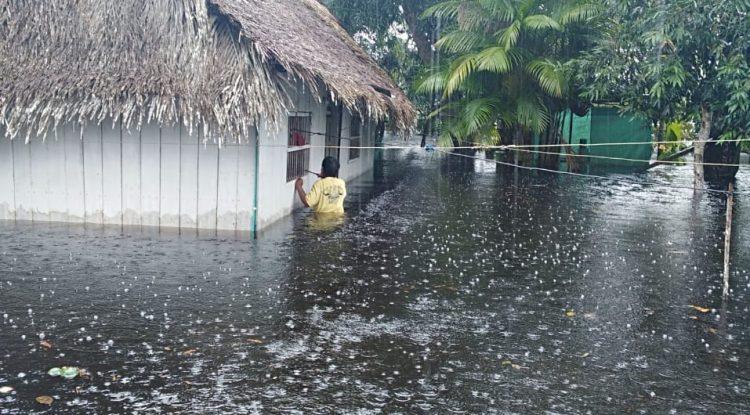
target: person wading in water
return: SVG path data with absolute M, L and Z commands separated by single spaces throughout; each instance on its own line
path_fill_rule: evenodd
M 337 159 L 331 156 L 323 158 L 321 172 L 319 175 L 320 179 L 315 182 L 309 192 L 305 193 L 303 186 L 303 178 L 298 178 L 295 183 L 295 189 L 301 201 L 305 207 L 311 207 L 316 214 L 344 214 L 343 202 L 346 195 L 346 185 L 344 180 L 338 178 L 338 174 L 340 165 Z

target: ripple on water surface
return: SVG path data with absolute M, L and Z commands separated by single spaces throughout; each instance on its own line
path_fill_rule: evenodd
M 614 176 L 604 181 L 511 172 L 471 165 L 479 162 L 408 151 L 397 157 L 385 156 L 366 185 L 352 182 L 346 221 L 324 231 L 311 225 L 306 214 L 299 214 L 254 240 L 230 237 L 196 237 L 55 225 L 0 224 L 0 414 L 44 413 L 46 409 L 33 398 L 50 395 L 57 413 L 499 413 L 749 413 L 748 288 L 748 242 L 740 231 L 733 243 L 731 297 L 721 299 L 724 200 L 719 194 L 693 198 L 691 190 L 623 183 Z M 689 171 L 671 166 L 635 178 L 689 186 Z M 48 376 L 49 368 L 71 365 L 86 369 L 91 375 L 69 380 Z M 736 230 L 749 222 L 741 194 L 735 209 Z M 737 187 L 750 179 L 742 169 Z

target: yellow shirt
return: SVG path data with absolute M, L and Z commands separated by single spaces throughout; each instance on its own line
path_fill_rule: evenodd
M 344 213 L 343 203 L 346 193 L 346 186 L 344 181 L 338 178 L 332 177 L 327 177 L 319 180 L 314 183 L 311 190 L 306 195 L 307 204 L 313 209 L 315 213 Z

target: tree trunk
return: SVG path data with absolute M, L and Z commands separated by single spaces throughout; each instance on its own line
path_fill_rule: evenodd
M 419 30 L 419 21 L 421 12 L 418 8 L 418 2 L 411 1 L 403 2 L 404 21 L 405 19 L 412 39 L 415 43 L 418 54 L 424 64 L 432 64 L 432 45 L 431 40 L 427 33 L 425 33 Z
M 657 160 L 659 160 L 661 155 L 663 152 L 662 146 L 664 141 L 665 133 L 665 122 L 658 120 L 660 121 L 656 121 L 655 126 L 657 154 Z
M 697 139 L 694 145 L 694 189 L 697 190 L 703 189 L 704 185 L 704 170 L 703 166 L 704 158 L 704 153 L 707 141 L 710 137 L 710 133 L 712 124 L 712 118 L 713 114 L 707 105 L 704 104 L 701 108 L 701 126 L 697 135 Z
M 739 169 L 740 155 L 740 148 L 737 142 L 726 142 L 719 144 L 718 141 L 712 140 L 707 143 L 704 152 L 704 162 L 708 164 L 704 166 L 704 177 L 707 183 L 718 186 L 722 188 L 726 187 L 729 182 L 733 181 Z M 711 135 L 715 138 L 718 134 L 714 134 Z

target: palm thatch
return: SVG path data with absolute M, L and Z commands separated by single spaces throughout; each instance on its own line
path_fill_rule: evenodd
M 0 124 L 11 139 L 24 131 L 27 138 L 69 121 L 85 125 L 111 119 L 122 122 L 126 128 L 139 128 L 145 123 L 154 121 L 166 126 L 181 122 L 191 130 L 199 127 L 206 138 L 247 137 L 251 128 L 262 120 L 277 124 L 289 100 L 282 79 L 300 79 L 313 91 L 329 90 L 332 98 L 364 116 L 380 119 L 390 116 L 399 130 L 410 129 L 415 115 L 413 106 L 387 75 L 350 38 L 327 9 L 315 0 L 0 0 Z

